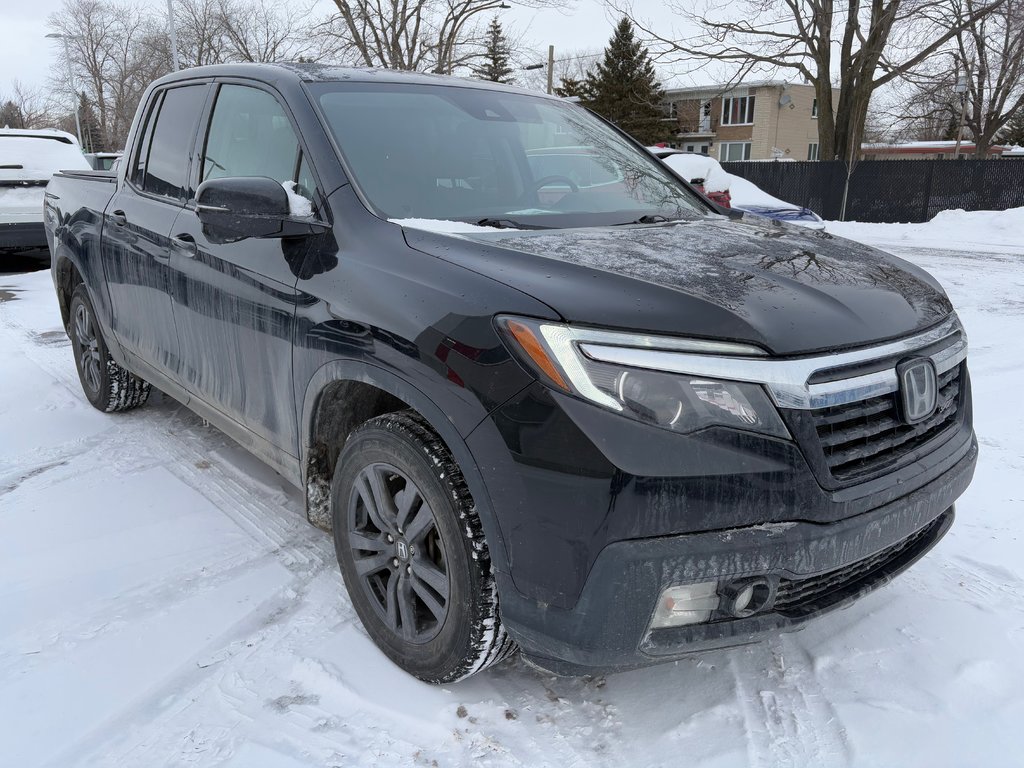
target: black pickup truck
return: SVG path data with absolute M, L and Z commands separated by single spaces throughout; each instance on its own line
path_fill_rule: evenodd
M 969 484 L 976 463 L 965 332 L 937 281 L 908 262 L 827 234 L 753 217 L 727 218 L 621 131 L 573 103 L 508 87 L 425 75 L 307 65 L 227 65 L 181 71 L 152 84 L 143 99 L 117 171 L 57 174 L 46 189 L 45 214 L 54 282 L 86 396 L 101 411 L 125 410 L 143 404 L 153 385 L 214 423 L 304 491 L 310 523 L 332 532 L 347 591 L 369 635 L 398 665 L 426 681 L 461 679 L 519 650 L 534 664 L 560 673 L 616 670 L 673 659 L 696 650 L 746 643 L 844 605 L 892 578 L 931 548 L 953 524 L 953 503 Z

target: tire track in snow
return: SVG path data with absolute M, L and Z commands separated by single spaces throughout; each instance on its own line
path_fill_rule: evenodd
M 286 567 L 302 572 L 325 567 L 329 563 L 320 548 L 308 544 L 325 539 L 325 535 L 308 525 L 305 519 L 301 493 L 296 489 L 293 494 L 279 493 L 283 503 L 277 504 L 267 500 L 252 477 L 220 460 L 210 458 L 217 450 L 245 452 L 214 427 L 205 427 L 202 419 L 164 395 L 175 408 L 155 410 L 148 405 L 128 413 L 110 415 L 111 427 L 121 431 L 117 443 L 124 447 L 116 464 L 126 469 L 138 466 L 122 460 L 144 448 L 144 454 L 165 467 L 180 480 L 206 498 L 255 540 L 278 552 Z M 54 343 L 51 337 L 28 328 L 14 319 L 9 308 L 0 305 L 0 324 L 14 331 L 20 349 L 28 359 L 64 385 L 79 399 L 84 401 L 70 346 Z M 44 452 L 32 467 L 13 467 L 11 474 L 34 474 L 45 466 L 110 444 L 109 434 L 101 434 Z
M 104 744 L 130 736 L 117 752 L 125 756 L 153 744 L 165 752 L 158 759 L 167 759 L 169 743 L 160 736 L 174 710 L 160 716 L 168 700 L 193 701 L 206 690 L 216 701 L 249 700 L 263 687 L 244 673 L 247 660 L 260 651 L 275 657 L 295 655 L 288 645 L 296 614 L 307 613 L 304 625 L 327 622 L 328 626 L 354 622 L 354 613 L 345 599 L 340 574 L 329 573 L 337 568 L 330 538 L 306 522 L 301 494 L 268 469 L 266 474 L 290 490 L 273 487 L 231 463 L 230 453 L 243 454 L 244 449 L 169 398 L 128 413 L 109 416 L 110 427 L 87 437 L 24 454 L 4 464 L 0 490 L 12 493 L 27 482 L 57 483 L 91 472 L 100 467 L 132 473 L 159 465 L 234 522 L 257 546 L 257 553 L 212 564 L 190 591 L 162 582 L 119 596 L 120 607 L 180 601 L 198 590 L 211 589 L 241 573 L 273 559 L 293 574 L 292 583 L 267 597 L 225 635 L 215 638 L 196 665 L 172 671 L 162 687 L 116 718 L 125 727 L 101 729 L 86 736 L 68 754 L 110 755 Z M 20 353 L 85 404 L 69 344 L 55 342 L 52 334 L 41 334 L 16 321 L 6 308 L 0 308 L 0 322 Z M 61 635 L 88 642 L 95 635 L 93 622 L 89 618 L 76 625 L 63 625 Z M 325 605 L 322 595 L 315 608 L 307 600 L 307 592 L 317 580 L 329 580 L 334 600 Z M 236 670 L 226 679 L 221 668 Z M 246 681 L 238 690 L 228 682 Z M 330 753 L 327 736 L 321 746 Z M 139 711 L 152 713 L 152 717 L 139 717 Z
M 780 635 L 730 655 L 730 667 L 735 679 L 737 701 L 743 716 L 749 763 L 756 768 L 769 768 L 811 766 L 819 768 L 852 766 L 852 757 L 844 729 L 829 699 L 813 674 L 814 660 L 792 635 Z

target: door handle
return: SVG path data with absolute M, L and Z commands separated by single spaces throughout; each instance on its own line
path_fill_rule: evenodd
M 111 215 L 111 220 L 113 224 L 119 227 L 123 227 L 127 225 L 127 220 L 126 216 L 122 210 L 114 210 Z
M 172 236 L 171 241 L 175 249 L 183 253 L 190 258 L 194 258 L 197 254 L 198 248 L 193 236 L 186 233 Z

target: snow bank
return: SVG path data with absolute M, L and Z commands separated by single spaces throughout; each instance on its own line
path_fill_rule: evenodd
M 885 224 L 827 221 L 827 230 L 836 235 L 872 244 L 899 244 L 955 250 L 1002 252 L 1024 254 L 1024 207 L 1000 211 L 978 211 L 968 212 L 959 209 L 940 212 L 930 222 L 914 224 Z

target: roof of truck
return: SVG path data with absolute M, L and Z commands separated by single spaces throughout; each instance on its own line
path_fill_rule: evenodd
M 301 82 L 362 82 L 427 84 L 490 89 L 531 94 L 535 96 L 548 96 L 543 93 L 522 88 L 488 81 L 427 73 L 318 63 L 283 62 L 279 63 L 244 63 L 211 65 L 180 70 L 158 79 L 159 84 L 198 77 L 230 77 L 251 78 L 269 82 L 290 76 Z

